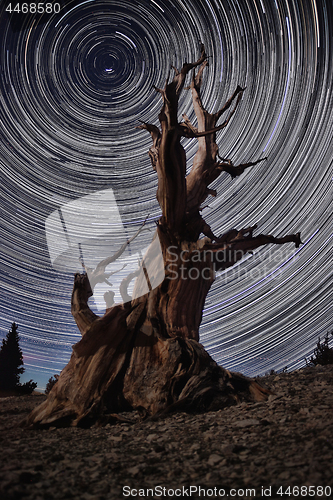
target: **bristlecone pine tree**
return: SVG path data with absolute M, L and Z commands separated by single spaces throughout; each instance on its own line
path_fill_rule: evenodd
M 204 109 L 200 94 L 203 72 L 208 63 L 203 45 L 199 59 L 193 63 L 185 63 L 180 71 L 174 68 L 174 78 L 161 89 L 156 89 L 161 95 L 163 103 L 159 116 L 160 127 L 143 122 L 139 128 L 147 130 L 151 134 L 153 143 L 149 155 L 158 180 L 157 199 L 162 210 L 155 236 L 159 241 L 162 249 L 165 277 L 161 284 L 142 296 L 138 293 L 133 300 L 109 307 L 103 317 L 97 317 L 87 305 L 93 289 L 86 274 L 76 274 L 72 296 L 72 313 L 83 338 L 74 346 L 70 361 L 62 371 L 47 400 L 30 414 L 24 424 L 33 426 L 74 425 L 88 426 L 97 421 L 106 422 L 122 411 L 139 410 L 145 415 L 154 415 L 176 410 L 199 411 L 219 408 L 243 400 L 260 400 L 266 398 L 268 392 L 251 379 L 222 368 L 210 357 L 199 342 L 199 330 L 205 298 L 214 280 L 215 272 L 234 265 L 245 253 L 265 244 L 300 243 L 300 233 L 279 238 L 261 234 L 253 236 L 255 226 L 237 230 L 233 229 L 217 237 L 201 215 L 201 208 L 208 195 L 216 196 L 216 192 L 208 187 L 223 171 L 235 177 L 260 161 L 236 165 L 225 159 L 217 160 L 216 132 L 226 127 L 242 97 L 243 90 L 239 85 L 223 108 L 212 114 Z M 184 86 L 186 77 L 192 69 L 193 73 L 190 86 L 197 125 L 196 128 L 184 114 L 182 123 L 178 123 L 178 100 Z M 190 172 L 186 177 L 186 157 L 181 142 L 181 137 L 198 138 L 198 149 Z M 104 280 L 105 265 L 113 258 L 101 262 L 95 271 L 95 283 Z M 217 125 L 219 119 L 233 105 L 229 115 L 221 125 Z M 137 277 L 136 288 L 141 288 Z M 190 274 L 198 279 L 189 279 Z
M 19 345 L 19 336 L 17 330 L 18 326 L 14 322 L 5 339 L 3 339 L 0 354 L 0 390 L 7 391 L 15 391 L 19 386 L 20 375 L 24 372 L 22 351 Z

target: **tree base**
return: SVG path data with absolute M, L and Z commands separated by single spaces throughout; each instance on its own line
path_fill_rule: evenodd
M 215 410 L 244 401 L 256 401 L 265 400 L 270 392 L 258 385 L 255 381 L 240 374 L 232 373 L 218 365 L 197 341 L 180 337 L 163 339 L 146 321 L 139 321 L 144 317 L 145 303 L 143 302 L 129 312 L 124 306 L 115 306 L 102 318 L 95 322 L 80 341 L 73 346 L 73 352 L 70 360 L 50 392 L 46 401 L 39 406 L 23 421 L 22 425 L 31 427 L 68 426 L 79 426 L 88 427 L 97 422 L 107 423 L 109 415 L 114 421 L 114 414 L 125 411 L 138 410 L 145 416 L 156 416 L 175 411 L 201 412 Z M 134 323 L 138 328 L 130 328 Z

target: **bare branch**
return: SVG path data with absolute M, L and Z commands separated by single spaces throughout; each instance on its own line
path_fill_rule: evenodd
M 201 231 L 201 233 L 208 237 L 209 238 L 213 241 L 217 239 L 212 230 L 209 224 L 202 218 Z
M 135 128 L 137 129 L 147 130 L 151 135 L 154 143 L 155 145 L 156 142 L 159 138 L 161 134 L 160 129 L 155 125 L 144 122 L 140 120 L 141 124 Z
M 230 174 L 232 178 L 234 178 L 242 174 L 245 170 L 246 169 L 259 163 L 268 159 L 265 157 L 254 162 L 250 162 L 234 166 L 230 160 L 228 163 L 217 163 L 215 169 L 220 172 L 224 171 Z
M 198 88 L 197 89 L 201 88 L 203 72 L 206 66 L 208 66 L 208 60 L 206 59 L 201 65 L 197 73 L 197 74 L 193 80 L 192 79 L 193 85 L 194 85 Z
M 233 165 L 232 160 L 227 158 L 222 158 L 218 153 L 217 155 L 221 161 L 221 162 L 226 163 L 230 164 L 228 165 Z
M 239 94 L 242 95 L 243 91 L 247 88 L 245 87 L 243 88 L 238 85 L 234 93 L 233 94 L 220 110 L 217 112 L 215 114 L 216 121 L 220 118 L 223 113 L 230 107 L 233 101 Z
M 80 331 L 83 336 L 92 324 L 99 317 L 88 307 L 88 299 L 93 295 L 90 283 L 87 274 L 82 274 L 76 273 L 74 279 L 74 283 L 73 290 L 71 298 L 71 312 Z
M 239 103 L 241 99 L 242 94 L 239 94 L 234 108 L 231 112 L 226 120 L 220 125 L 209 130 L 202 131 L 198 132 L 194 131 L 189 127 L 184 124 L 179 124 L 179 128 L 181 135 L 186 136 L 184 137 L 190 138 L 197 137 L 197 138 L 215 134 L 217 131 L 221 130 L 227 126 L 231 118 L 235 112 Z M 211 115 L 209 116 L 213 116 L 215 115 Z
M 204 251 L 208 250 L 212 252 L 216 270 L 221 270 L 234 265 L 235 263 L 243 258 L 245 254 L 259 247 L 270 243 L 277 244 L 284 244 L 290 242 L 294 242 L 297 249 L 302 244 L 300 236 L 300 233 L 293 234 L 278 238 L 271 235 L 267 235 L 261 234 L 252 238 L 252 231 L 258 226 L 253 226 L 251 227 L 239 230 L 233 229 L 229 231 L 224 235 L 217 239 L 215 243 L 206 243 L 202 249 Z M 246 237 L 246 233 L 249 233 Z
M 163 96 L 164 94 L 164 93 L 163 89 L 161 89 L 157 87 L 154 85 L 153 86 L 154 90 L 157 92 L 162 94 Z
M 206 66 L 208 66 L 208 59 L 205 59 L 201 65 L 199 69 L 197 74 L 196 75 L 194 70 L 193 73 L 191 84 L 185 89 L 187 90 L 195 88 L 197 91 L 198 93 L 202 83 L 202 78 L 203 72 Z
M 206 57 L 207 58 L 205 50 L 204 44 L 201 44 L 200 47 L 201 54 L 197 61 L 192 63 L 189 63 L 185 62 L 181 70 L 181 74 L 183 75 L 187 75 L 190 70 L 198 66 L 205 61 Z
M 167 87 L 172 86 L 170 85 L 175 86 L 175 92 L 177 96 L 179 96 L 183 88 L 186 76 L 189 72 L 192 69 L 198 66 L 204 62 L 207 56 L 206 57 L 205 49 L 203 44 L 201 44 L 200 51 L 201 49 L 201 54 L 199 58 L 196 62 L 190 63 L 185 62 L 182 67 L 180 71 L 181 72 L 177 71 L 172 82 L 167 86 L 165 90 L 167 90 Z
M 158 158 L 159 148 L 161 140 L 161 133 L 158 127 L 154 125 L 143 122 L 141 122 L 143 123 L 135 128 L 140 129 L 144 129 L 148 131 L 150 133 L 153 140 L 153 146 L 150 148 L 148 153 L 154 170 L 157 171 Z
M 230 230 L 226 233 L 222 235 L 217 238 L 216 242 L 220 244 L 223 243 L 229 243 L 241 239 L 248 233 L 249 233 L 249 237 L 253 238 L 252 237 L 252 236 L 253 231 L 257 228 L 257 225 L 255 225 L 250 227 L 239 230 L 235 229 Z
M 179 71 L 175 66 L 171 65 L 171 68 L 175 71 L 175 75 L 178 76 L 179 75 Z

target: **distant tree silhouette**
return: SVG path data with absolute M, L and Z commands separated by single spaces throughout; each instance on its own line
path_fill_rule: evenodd
M 317 346 L 314 350 L 314 356 L 311 356 L 309 361 L 305 357 L 306 365 L 311 366 L 324 365 L 333 364 L 333 347 L 329 347 L 329 337 L 331 334 L 331 341 L 333 338 L 333 329 L 331 332 L 327 332 L 325 336 L 323 341 L 321 341 L 321 338 L 318 339 Z
M 19 395 L 27 395 L 32 393 L 37 387 L 37 383 L 30 379 L 30 381 L 23 384 L 19 384 L 17 387 L 17 391 Z
M 59 376 L 60 375 L 55 374 L 53 378 L 53 376 L 49 378 L 48 382 L 45 389 L 45 394 L 49 394 L 49 393 L 58 380 Z
M 14 391 L 20 394 L 31 394 L 38 385 L 32 380 L 23 384 L 19 382 L 20 375 L 24 373 L 23 360 L 23 354 L 19 344 L 20 339 L 17 330 L 18 326 L 14 321 L 5 339 L 3 339 L 0 351 L 0 390 L 7 391 Z
M 18 326 L 14 321 L 5 339 L 3 339 L 0 354 L 0 390 L 15 390 L 19 385 L 19 376 L 24 372 L 23 361 L 23 354 L 19 344 L 20 339 L 17 330 Z

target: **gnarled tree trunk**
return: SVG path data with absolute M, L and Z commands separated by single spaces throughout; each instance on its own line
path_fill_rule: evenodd
M 203 107 L 200 94 L 202 75 L 207 62 L 205 51 L 202 45 L 200 58 L 194 63 L 184 65 L 180 71 L 176 70 L 173 80 L 162 89 L 155 89 L 162 95 L 163 103 L 159 118 L 161 128 L 144 122 L 139 126 L 151 134 L 153 141 L 149 154 L 158 178 L 157 198 L 162 210 L 155 237 L 159 242 L 163 258 L 164 280 L 153 288 L 149 278 L 156 264 L 152 250 L 148 249 L 144 262 L 149 262 L 150 274 L 144 267 L 123 283 L 122 292 L 124 303 L 110 306 L 103 317 L 96 316 L 89 308 L 88 301 L 95 283 L 106 279 L 105 267 L 123 251 L 127 243 L 112 257 L 101 262 L 90 276 L 90 284 L 87 274 L 79 274 L 75 276 L 72 298 L 72 313 L 83 338 L 73 346 L 72 357 L 49 394 L 48 399 L 31 413 L 25 424 L 37 426 L 60 425 L 87 425 L 114 412 L 138 409 L 149 415 L 156 414 L 178 408 L 196 411 L 218 408 L 243 399 L 265 399 L 268 392 L 251 379 L 228 371 L 217 365 L 199 342 L 199 331 L 205 299 L 217 271 L 234 265 L 247 252 L 267 243 L 280 244 L 293 241 L 297 247 L 300 243 L 300 234 L 276 238 L 270 235 L 253 236 L 255 226 L 238 230 L 233 229 L 217 238 L 201 215 L 201 207 L 209 195 L 217 195 L 209 186 L 223 170 L 234 177 L 242 174 L 246 168 L 255 165 L 258 161 L 234 166 L 230 159 L 217 160 L 216 132 L 227 125 L 241 98 L 243 90 L 239 86 L 224 107 L 216 113 L 210 114 Z M 188 74 L 192 69 L 193 75 L 190 86 L 197 123 L 196 128 L 185 115 L 183 122 L 178 123 L 178 100 Z M 180 141 L 182 136 L 198 138 L 198 149 L 190 173 L 186 178 L 186 156 Z M 132 301 L 127 292 L 127 283 L 136 276 L 135 292 L 148 286 L 149 293 L 134 293 Z M 225 121 L 219 126 L 216 122 L 235 102 L 234 107 Z

